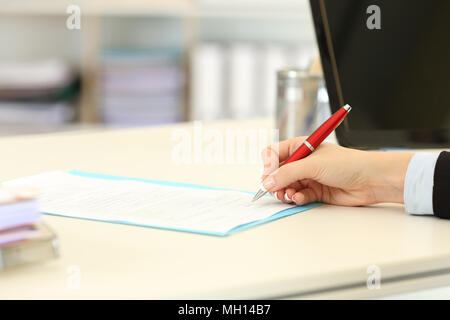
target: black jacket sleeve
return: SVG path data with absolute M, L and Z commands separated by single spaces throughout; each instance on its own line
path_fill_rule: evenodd
M 434 175 L 433 198 L 433 207 L 434 215 L 441 218 L 450 219 L 450 152 L 442 152 L 439 156 L 436 163 Z

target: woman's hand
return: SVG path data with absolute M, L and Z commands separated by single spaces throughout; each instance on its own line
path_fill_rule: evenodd
M 280 163 L 284 161 L 302 144 L 306 137 L 300 137 L 281 142 L 276 145 L 266 148 L 263 152 L 264 170 L 262 182 L 266 190 L 273 194 L 277 199 L 289 203 L 294 202 L 299 205 L 315 202 L 321 202 L 338 205 L 349 206 L 358 206 L 386 202 L 403 203 L 404 180 L 409 162 L 413 154 L 392 152 L 370 152 L 346 148 L 323 142 L 312 154 L 305 158 L 279 167 Z

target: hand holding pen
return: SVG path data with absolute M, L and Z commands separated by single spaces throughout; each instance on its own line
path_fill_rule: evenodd
M 265 168 L 263 175 L 263 187 L 280 201 L 302 205 L 315 202 L 322 202 L 330 204 L 348 206 L 360 206 L 384 202 L 403 203 L 406 170 L 413 153 L 364 151 L 347 148 L 329 143 L 322 143 L 308 156 L 296 161 L 286 162 L 296 151 L 303 146 L 305 140 L 310 141 L 308 137 L 299 137 L 293 139 L 282 141 L 278 145 L 266 148 L 263 153 Z
M 351 110 L 350 105 L 346 105 L 335 113 L 317 129 L 306 139 L 303 142 L 281 165 L 286 165 L 292 162 L 300 160 L 306 157 L 312 153 L 334 130 L 344 119 Z M 268 189 L 271 185 L 272 180 L 269 176 L 268 180 L 264 181 L 261 186 L 260 190 L 256 193 L 252 201 L 256 201 L 267 193 Z

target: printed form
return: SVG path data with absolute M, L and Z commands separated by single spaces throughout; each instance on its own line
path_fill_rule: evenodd
M 6 187 L 26 187 L 37 188 L 39 192 L 40 210 L 44 213 L 72 217 L 169 229 L 218 235 L 226 235 L 235 228 L 258 221 L 262 222 L 266 219 L 280 212 L 285 212 L 284 216 L 306 210 L 309 206 L 299 207 L 282 203 L 270 197 L 264 197 L 252 204 L 252 194 L 243 191 L 225 190 L 192 185 L 161 182 L 150 180 L 127 178 L 76 172 L 53 171 L 2 183 Z

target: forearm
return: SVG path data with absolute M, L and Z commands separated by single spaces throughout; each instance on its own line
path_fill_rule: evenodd
M 404 203 L 404 188 L 406 175 L 410 161 L 414 154 L 410 153 L 384 152 L 373 152 L 371 156 L 371 163 L 368 167 L 374 168 L 371 172 L 370 182 L 373 189 L 376 200 L 379 203 L 385 202 L 400 203 Z

